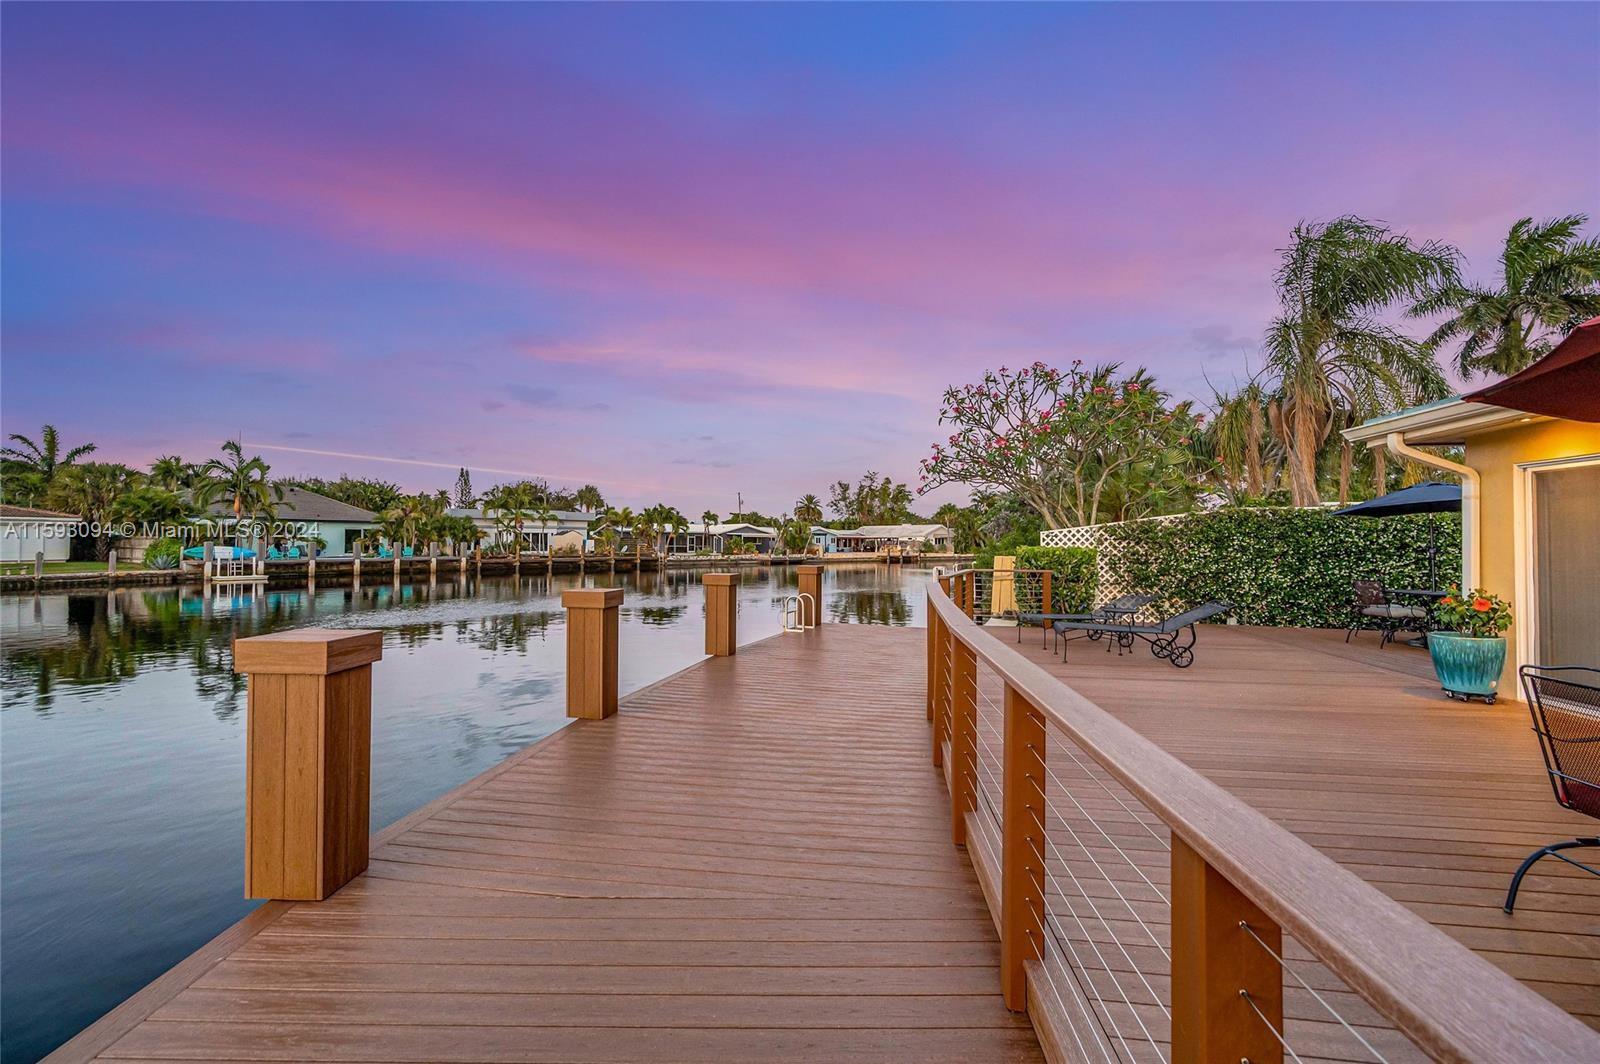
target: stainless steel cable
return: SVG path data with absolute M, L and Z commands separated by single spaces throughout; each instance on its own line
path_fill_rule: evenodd
M 1071 904 L 1065 889 L 1051 872 L 1042 852 L 1035 848 L 1035 854 L 1040 860 L 1041 866 L 1048 881 L 1055 886 L 1057 892 L 1068 904 L 1067 908 L 1083 936 L 1084 940 L 1100 962 L 1101 969 L 1105 972 L 1122 997 L 1123 1004 L 1127 1006 L 1135 1021 L 1144 1032 L 1147 1039 L 1154 1042 L 1137 1009 L 1116 977 L 1113 968 L 1081 917 Z M 1163 1012 L 1167 1011 L 1151 986 L 1107 922 L 1092 901 L 1082 889 L 1082 885 L 1070 868 L 1066 868 L 1067 874 L 1072 877 L 1074 882 L 1105 930 L 1121 951 L 1133 971 L 1139 978 Z M 1054 930 L 1062 936 L 1063 941 L 1073 952 L 1074 958 L 1078 957 L 1076 949 L 1071 947 L 1070 941 L 1046 905 L 1043 922 L 1054 925 Z M 1127 1050 L 1126 1039 L 1119 1027 L 1113 1022 L 1112 1029 Z M 1104 999 L 1094 986 L 1092 978 L 1086 975 L 1097 998 L 1104 1008 Z
M 1256 1003 L 1248 991 L 1241 989 L 1239 995 L 1259 1018 L 1290 1057 L 1298 1064 L 1304 1064 L 1302 1059 L 1279 1031 L 1270 1021 Z
M 1055 774 L 1045 762 L 1044 767 L 1047 774 L 1066 795 L 1085 817 L 1150 888 L 1164 904 L 1170 904 L 1168 897 L 1154 884 L 1138 865 L 1115 841 Z M 1062 823 L 1066 826 L 1066 821 L 1062 817 Z M 1069 824 L 1067 830 L 1072 830 Z
M 1163 946 L 1146 921 L 1141 917 L 1094 855 L 1088 848 L 1071 824 L 1063 819 L 1058 818 L 1059 823 L 1072 835 L 1073 839 L 1105 881 L 1144 931 L 1158 951 L 1170 962 L 1170 952 Z M 1067 864 L 1066 859 L 1049 837 L 1048 830 L 1042 833 L 1045 841 L 1056 854 L 1057 858 L 1062 861 L 1063 866 L 1076 883 L 1077 879 L 1076 875 Z M 1098 908 L 1094 904 L 1087 891 L 1083 890 L 1083 895 L 1096 910 L 1096 915 L 1099 915 Z M 1031 782 L 1044 794 L 1044 791 L 1032 777 L 1025 777 Z M 1102 923 L 1107 922 L 1101 916 Z M 1139 870 L 1135 866 L 1135 871 Z M 1109 925 L 1106 930 L 1110 930 Z M 1167 900 L 1163 897 L 1163 901 Z
M 1239 926 L 1278 962 L 1282 970 L 1286 972 L 1304 989 L 1381 1064 L 1387 1064 L 1387 1058 L 1381 1053 L 1362 1035 L 1315 989 L 1276 951 L 1245 921 L 1240 921 Z

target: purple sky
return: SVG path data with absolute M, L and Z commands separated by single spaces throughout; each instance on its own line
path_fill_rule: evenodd
M 909 482 L 934 438 L 940 389 L 1005 363 L 1112 359 L 1149 366 L 1172 392 L 1203 397 L 1243 372 L 1274 305 L 1270 274 L 1294 222 L 1352 211 L 1462 246 L 1472 274 L 1491 277 L 1498 240 L 1515 217 L 1600 209 L 1600 5 L 903 6 L 899 7 L 6 5 L 3 11 L 3 431 L 58 424 L 69 442 L 98 441 L 102 456 L 141 464 L 166 451 L 201 459 L 234 434 L 261 448 L 279 474 L 376 474 L 417 489 L 449 485 L 459 464 L 599 484 L 613 502 L 732 510 L 735 490 L 767 512 L 871 467 Z M 303 450 L 403 458 L 443 468 L 321 456 Z

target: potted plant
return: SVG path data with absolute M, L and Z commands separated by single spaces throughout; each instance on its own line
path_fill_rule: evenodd
M 1503 634 L 1512 621 L 1510 606 L 1497 596 L 1479 589 L 1462 592 L 1453 587 L 1450 594 L 1439 600 L 1433 609 L 1440 628 L 1428 635 L 1428 646 L 1437 677 L 1447 696 L 1467 700 L 1478 696 L 1491 705 L 1496 701 L 1498 683 L 1506 658 L 1506 642 Z

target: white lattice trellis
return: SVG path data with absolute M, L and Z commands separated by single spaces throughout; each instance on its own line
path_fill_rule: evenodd
M 1120 547 L 1106 535 L 1107 530 L 1129 525 L 1151 522 L 1166 523 L 1206 514 L 1200 511 L 1183 514 L 1162 515 L 1123 522 L 1111 522 L 1094 525 L 1044 530 L 1040 535 L 1040 545 L 1050 547 L 1081 547 L 1095 550 L 1098 570 L 1098 597 L 1101 602 L 1128 593 L 1153 591 L 1148 588 L 1126 586 L 1128 582 Z M 1292 510 L 1297 508 L 1275 506 L 1260 508 L 1264 510 Z M 1337 504 L 1323 504 L 1322 509 L 1334 508 Z
M 1040 546 L 1086 548 L 1095 550 L 1098 574 L 1098 600 L 1105 601 L 1127 593 L 1141 591 L 1146 589 L 1125 586 L 1125 574 L 1118 548 L 1105 535 L 1106 530 L 1124 525 L 1145 522 L 1170 522 L 1184 518 L 1187 514 L 1174 514 L 1138 519 L 1128 522 L 1111 522 L 1094 525 L 1044 530 L 1040 535 Z

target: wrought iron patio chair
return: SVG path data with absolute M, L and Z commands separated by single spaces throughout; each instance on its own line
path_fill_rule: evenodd
M 1429 613 L 1426 607 L 1393 601 L 1380 581 L 1357 580 L 1352 583 L 1354 617 L 1346 633 L 1346 643 L 1357 631 L 1370 626 L 1381 632 L 1380 648 L 1393 640 L 1398 632 L 1407 628 L 1425 626 Z
M 1523 665 L 1519 671 L 1543 759 L 1558 805 L 1600 820 L 1600 669 L 1576 666 L 1559 667 Z M 1522 880 L 1534 864 L 1548 855 L 1600 877 L 1600 869 L 1570 858 L 1560 851 L 1600 847 L 1600 836 L 1581 836 L 1541 847 L 1526 858 L 1513 877 L 1503 909 L 1511 914 Z

